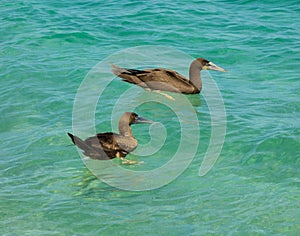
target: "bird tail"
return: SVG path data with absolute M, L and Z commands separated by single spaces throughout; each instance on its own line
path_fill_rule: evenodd
M 94 153 L 96 152 L 95 149 L 86 144 L 83 140 L 76 136 L 70 133 L 67 133 L 69 137 L 70 137 L 72 141 L 77 147 L 81 149 L 86 153 Z
M 124 73 L 126 74 L 130 73 L 128 69 L 118 67 L 117 65 L 113 64 L 111 64 L 112 70 L 112 71 L 115 75 L 119 76 Z
M 118 65 L 112 64 L 111 63 L 112 71 L 113 73 L 118 76 L 122 78 L 121 75 L 133 75 L 137 76 L 143 74 L 145 74 L 150 73 L 148 71 L 135 69 L 122 68 L 117 66 Z
M 111 64 L 112 68 L 112 72 L 119 77 L 123 79 L 122 80 L 129 83 L 136 84 L 142 87 L 146 87 L 141 85 L 144 83 L 141 80 L 141 76 L 144 75 L 149 72 L 142 70 L 131 69 L 125 68 L 121 68 L 113 64 Z

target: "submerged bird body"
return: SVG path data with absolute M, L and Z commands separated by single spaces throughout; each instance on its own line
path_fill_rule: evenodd
M 123 159 L 127 154 L 131 152 L 137 147 L 138 143 L 134 137 L 131 130 L 130 125 L 134 124 L 143 123 L 154 123 L 139 116 L 135 113 L 125 112 L 120 119 L 119 124 L 119 134 L 111 132 L 99 133 L 94 136 L 90 137 L 85 140 L 82 140 L 78 137 L 68 133 L 74 144 L 84 151 L 83 154 L 93 159 L 105 160 L 112 159 L 117 157 Z
M 135 84 L 145 89 L 160 91 L 165 91 L 181 93 L 186 94 L 195 94 L 200 93 L 202 87 L 202 83 L 200 73 L 201 70 L 214 70 L 224 72 L 226 71 L 223 68 L 219 67 L 205 59 L 201 58 L 198 58 L 191 63 L 189 71 L 189 80 L 185 77 L 177 72 L 173 70 L 161 68 L 140 70 L 133 69 L 121 68 L 115 65 L 112 65 L 112 72 L 119 77 L 124 81 L 130 83 Z

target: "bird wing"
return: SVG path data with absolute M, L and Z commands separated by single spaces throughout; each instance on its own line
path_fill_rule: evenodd
M 121 150 L 120 145 L 119 147 L 118 143 L 115 138 L 118 134 L 112 132 L 108 132 L 106 133 L 99 133 L 95 136 L 87 138 L 85 141 L 88 145 L 96 149 L 100 149 L 106 151 L 117 150 Z
M 92 155 L 87 155 L 95 159 L 111 159 L 117 157 L 124 157 L 130 152 L 119 144 L 118 137 L 121 135 L 112 132 L 108 132 L 106 133 L 99 133 L 95 136 L 87 138 L 84 142 L 89 146 L 98 152 L 98 156 L 93 157 Z
M 177 72 L 173 70 L 161 68 L 140 70 L 135 69 L 121 68 L 115 65 L 112 65 L 112 72 L 119 77 L 123 79 L 123 81 L 141 86 L 141 87 L 153 90 L 158 90 L 176 92 L 187 93 L 191 93 L 195 92 L 195 88 L 187 78 Z
M 153 90 L 164 90 L 178 92 L 178 90 L 184 93 L 185 89 L 192 90 L 194 89 L 189 80 L 185 77 L 179 73 L 173 70 L 161 68 L 156 68 L 158 69 L 146 70 L 145 70 L 147 73 L 140 74 L 139 79 L 148 85 L 149 88 Z
M 88 156 L 93 159 L 107 160 L 112 158 L 116 157 L 116 154 L 111 152 L 109 153 L 100 148 L 98 147 L 100 146 L 93 145 L 91 144 L 95 143 L 95 136 L 87 139 L 88 141 L 85 140 L 85 141 L 82 140 L 78 137 L 69 133 L 68 134 L 76 146 L 84 151 L 84 155 Z

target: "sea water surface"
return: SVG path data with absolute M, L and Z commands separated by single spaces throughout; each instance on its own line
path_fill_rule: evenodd
M 300 235 L 300 174 L 299 170 L 300 164 L 300 13 L 298 1 L 219 0 L 215 1 L 112 1 L 78 1 L 57 0 L 49 1 L 3 1 L 0 5 L 0 84 L 0 120 L 1 175 L 0 208 L 0 235 Z M 190 96 L 200 124 L 200 143 L 194 159 L 180 176 L 166 185 L 156 189 L 141 191 L 128 191 L 107 185 L 94 176 L 85 165 L 66 133 L 72 131 L 72 112 L 77 91 L 88 72 L 98 63 L 121 50 L 140 46 L 166 47 L 183 52 L 192 57 L 203 57 L 228 70 L 227 73 L 210 72 L 219 89 L 225 105 L 227 121 L 227 133 L 221 154 L 212 169 L 205 176 L 199 176 L 198 172 L 210 140 L 211 124 L 209 110 L 203 95 Z M 136 108 L 138 113 L 163 125 L 167 137 L 162 149 L 149 158 L 133 154 L 128 155 L 129 159 L 137 159 L 145 163 L 139 165 L 123 167 L 134 171 L 154 169 L 168 162 L 179 146 L 180 126 L 175 111 L 164 105 L 152 102 Z M 115 78 L 101 99 L 97 103 L 95 119 L 97 133 L 112 130 L 110 112 L 119 94 L 133 86 Z M 149 126 L 133 126 L 133 131 L 140 143 L 137 153 L 143 154 L 142 146 L 150 140 Z M 182 65 L 182 72 L 187 76 L 188 65 Z M 144 93 L 142 89 L 136 88 L 139 95 Z M 119 112 L 125 112 L 127 107 L 121 107 Z M 161 66 L 154 63 L 148 66 Z M 124 55 L 123 64 L 127 61 Z

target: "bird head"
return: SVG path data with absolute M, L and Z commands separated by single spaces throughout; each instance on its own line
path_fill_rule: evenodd
M 154 123 L 153 121 L 149 120 L 146 119 L 133 112 L 126 112 L 122 115 L 121 119 L 123 120 L 127 120 L 127 121 L 129 125 L 136 124 L 146 123 L 150 124 Z
M 226 70 L 222 68 L 207 60 L 203 58 L 198 58 L 197 61 L 201 63 L 202 67 L 202 70 L 211 70 L 223 72 L 226 72 Z

